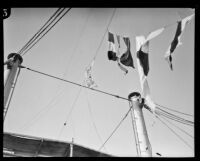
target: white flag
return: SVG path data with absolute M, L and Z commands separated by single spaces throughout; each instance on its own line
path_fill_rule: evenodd
M 137 64 L 138 70 L 140 81 L 142 92 L 145 99 L 145 103 L 151 110 L 154 114 L 155 109 L 155 105 L 150 96 L 150 89 L 148 84 L 147 77 L 149 69 L 149 63 L 148 59 L 149 49 L 149 41 L 146 41 L 144 36 L 137 36 L 136 39 L 136 46 L 137 60 Z

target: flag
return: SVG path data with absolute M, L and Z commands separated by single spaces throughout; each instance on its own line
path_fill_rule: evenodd
M 94 64 L 94 58 L 90 65 L 86 68 L 85 74 L 86 80 L 85 80 L 87 87 L 91 88 L 96 87 L 97 87 L 97 85 L 94 81 L 92 77 L 91 70 L 92 72 L 92 68 Z
M 122 54 L 121 58 L 120 56 L 120 61 L 123 65 L 135 68 L 133 63 L 133 59 L 131 55 L 130 46 L 130 39 L 127 37 L 122 38 L 124 39 L 125 45 L 126 43 L 127 48 L 126 52 Z
M 159 29 L 158 29 L 150 33 L 147 38 L 146 41 L 148 41 L 152 39 L 157 36 L 163 32 L 165 28 L 164 27 Z
M 137 56 L 140 62 L 140 64 L 142 68 L 141 70 L 143 70 L 144 75 L 147 76 L 149 71 L 149 60 L 148 56 L 149 50 L 149 41 L 154 38 L 160 34 L 164 31 L 164 28 L 161 28 L 156 30 L 152 32 L 149 32 L 151 33 L 147 36 L 146 40 L 144 36 L 141 36 L 137 37 L 137 45 L 136 43 Z
M 120 44 L 120 40 L 121 36 L 120 35 L 116 35 L 112 34 L 114 33 L 108 32 L 108 40 L 109 46 L 108 55 L 108 59 L 113 61 L 117 61 L 117 63 L 120 69 L 126 74 L 128 73 L 128 70 L 123 66 L 129 66 L 134 68 L 133 63 L 133 61 L 130 50 L 130 39 L 128 37 L 124 38 L 123 37 L 126 46 L 127 48 L 125 53 L 121 54 L 120 53 L 120 49 L 121 45 Z M 116 53 L 115 42 L 115 36 L 116 36 L 117 41 L 118 45 L 118 49 Z
M 119 68 L 123 71 L 124 71 L 125 76 L 128 72 L 128 70 L 124 67 L 121 65 L 120 60 L 120 59 L 117 60 Z
M 117 35 L 118 48 L 117 53 L 117 57 L 121 56 L 120 55 L 120 46 L 121 48 L 120 43 L 120 35 Z
M 115 46 L 114 37 L 113 33 L 109 32 L 108 33 L 108 40 L 109 44 L 108 57 L 109 60 L 117 61 L 117 58 Z
M 172 54 L 176 48 L 177 47 L 183 43 L 180 41 L 181 35 L 187 23 L 193 18 L 194 14 L 191 15 L 185 18 L 180 21 L 178 21 L 176 32 L 174 38 L 171 43 L 167 50 L 167 51 L 165 55 L 165 60 L 169 63 L 171 70 L 173 70 L 172 61 Z
M 138 70 L 140 81 L 142 92 L 145 99 L 145 103 L 151 110 L 153 113 L 155 110 L 155 105 L 150 96 L 150 89 L 148 84 L 147 77 L 149 70 L 149 62 L 148 58 L 149 52 L 149 41 L 145 40 L 145 37 L 143 36 L 137 36 L 136 39 L 136 57 Z

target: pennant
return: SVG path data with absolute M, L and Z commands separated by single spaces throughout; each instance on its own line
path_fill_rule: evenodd
M 138 70 L 140 81 L 141 87 L 143 94 L 143 95 L 145 99 L 145 103 L 151 110 L 154 114 L 155 109 L 155 105 L 150 96 L 150 89 L 148 84 L 147 77 L 149 70 L 149 62 L 148 58 L 149 50 L 149 41 L 145 40 L 145 37 L 143 36 L 137 36 L 136 39 L 136 50 L 137 64 Z
M 86 68 L 85 74 L 86 80 L 85 80 L 87 87 L 91 88 L 96 87 L 97 87 L 97 85 L 94 81 L 92 77 L 91 71 L 94 64 L 94 60 L 93 60 L 90 65 Z
M 126 52 L 122 54 L 121 58 L 120 56 L 120 61 L 123 65 L 128 66 L 135 68 L 133 63 L 133 59 L 131 55 L 130 46 L 130 39 L 127 37 L 125 37 L 123 38 L 125 43 L 127 47 L 127 48 Z
M 164 57 L 165 57 L 165 60 L 169 63 L 171 71 L 172 69 L 173 71 L 172 62 L 172 56 L 171 56 L 174 51 L 176 48 L 177 47 L 183 43 L 180 41 L 181 35 L 187 23 L 193 18 L 194 14 L 192 15 L 191 15 L 185 18 L 180 21 L 178 21 L 176 32 L 174 38 L 169 47 L 167 50 L 167 51 Z
M 111 32 L 108 32 L 108 40 L 109 44 L 108 57 L 109 60 L 117 61 L 116 48 L 115 50 L 114 36 Z

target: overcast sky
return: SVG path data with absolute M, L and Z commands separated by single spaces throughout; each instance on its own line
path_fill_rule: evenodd
M 100 93 L 82 88 L 80 92 L 80 87 L 23 69 L 20 74 L 4 125 L 4 131 L 65 141 L 71 141 L 73 137 L 75 143 L 97 150 L 98 150 L 124 116 L 129 108 L 129 103 L 125 100 L 120 99 Z M 171 71 L 168 64 L 164 59 L 164 55 L 172 40 L 175 34 L 176 28 L 176 21 L 191 15 L 194 11 L 188 8 L 117 8 L 111 23 L 109 27 L 109 31 L 124 36 L 130 37 L 132 55 L 135 67 L 136 65 L 136 47 L 135 36 L 143 35 L 146 36 L 150 32 L 170 24 L 174 24 L 165 29 L 162 34 L 150 41 L 150 49 L 149 58 L 150 70 L 148 76 L 148 82 L 150 87 L 152 99 L 158 104 L 189 114 L 194 115 L 194 17 L 186 27 L 181 38 L 182 45 L 177 48 L 173 54 L 173 64 L 174 70 Z M 56 25 L 50 32 L 46 35 L 29 51 L 23 57 L 23 65 L 39 71 L 82 84 L 85 78 L 84 75 L 85 68 L 89 65 L 95 54 L 107 27 L 109 21 L 115 8 L 72 8 Z M 4 20 L 4 59 L 6 60 L 8 54 L 12 52 L 18 52 L 25 44 L 41 27 L 58 8 L 12 8 L 10 17 Z M 108 46 L 107 33 L 99 49 L 92 71 L 92 75 L 97 85 L 97 89 L 118 95 L 126 98 L 132 92 L 137 91 L 141 93 L 139 78 L 137 68 L 128 68 L 129 72 L 126 76 L 119 68 L 116 62 L 109 61 L 107 57 Z M 166 157 L 187 157 L 194 156 L 194 152 L 162 123 L 154 118 L 152 114 L 144 108 L 143 110 L 148 136 L 152 147 L 153 157 L 157 152 Z M 133 130 L 132 128 L 130 114 L 106 144 L 102 151 L 117 156 L 137 156 Z M 194 140 L 175 128 L 169 124 L 188 144 L 194 148 Z M 193 127 L 180 124 L 172 122 L 194 136 L 194 131 Z M 67 124 L 63 129 L 63 125 L 67 118 Z M 192 121 L 191 117 L 181 116 Z M 74 107 L 72 113 L 69 115 L 71 107 Z M 95 131 L 94 124 L 97 126 Z M 88 102 L 91 109 L 89 110 Z

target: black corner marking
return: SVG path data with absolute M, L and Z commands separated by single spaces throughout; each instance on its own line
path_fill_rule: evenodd
M 11 8 L 3 8 L 2 13 L 3 11 L 3 19 L 5 19 L 9 17 L 11 13 Z

